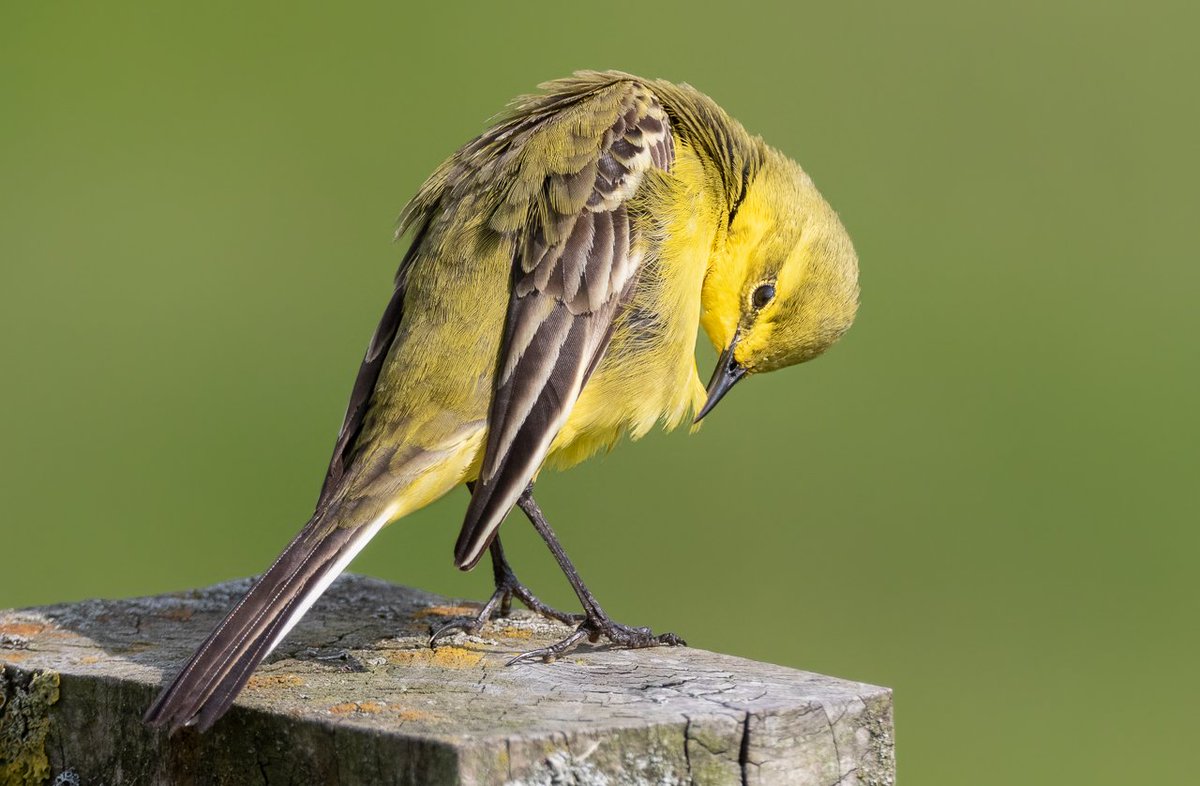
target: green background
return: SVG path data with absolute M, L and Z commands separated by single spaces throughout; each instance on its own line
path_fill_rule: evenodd
M 396 214 L 427 173 L 516 94 L 578 68 L 611 68 L 691 82 L 807 168 L 849 227 L 862 259 L 863 304 L 857 326 L 823 359 L 739 386 L 698 434 L 656 435 L 540 484 L 541 501 L 591 586 L 617 619 L 681 632 L 695 645 L 895 687 L 900 778 L 908 784 L 1181 783 L 1194 779 L 1197 643 L 1197 297 L 1198 121 L 1195 5 L 1073 3 L 567 4 L 409 5 L 369 4 L 5 4 L 0 16 L 0 606 L 164 592 L 258 572 L 309 515 L 362 351 L 384 305 L 402 248 L 389 242 Z M 466 494 L 454 494 L 388 530 L 355 563 L 356 570 L 467 598 L 487 595 L 488 571 L 460 575 L 450 561 Z M 505 528 L 521 575 L 547 598 L 566 605 L 570 592 L 527 525 Z

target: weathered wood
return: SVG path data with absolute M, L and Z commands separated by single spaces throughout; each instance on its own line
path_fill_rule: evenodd
M 158 689 L 248 584 L 242 580 L 188 593 L 117 601 L 101 600 L 0 613 L 0 783 L 121 784 L 513 784 L 800 784 L 804 786 L 877 786 L 894 783 L 891 694 L 882 688 L 688 648 L 580 652 L 554 664 L 503 665 L 512 655 L 561 637 L 567 629 L 523 613 L 487 627 L 482 638 L 459 636 L 433 651 L 426 644 L 431 628 L 471 609 L 434 595 L 355 575 L 341 577 L 254 677 L 235 707 L 206 735 L 187 730 L 171 738 L 143 727 L 139 718 Z

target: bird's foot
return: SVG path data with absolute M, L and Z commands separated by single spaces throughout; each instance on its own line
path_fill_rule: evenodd
M 686 642 L 674 633 L 654 634 L 649 627 L 631 627 L 617 623 L 604 616 L 587 616 L 570 635 L 553 645 L 524 653 L 510 660 L 507 665 L 530 662 L 539 659 L 546 663 L 550 663 L 576 649 L 585 638 L 591 643 L 597 643 L 601 637 L 606 638 L 613 649 L 635 649 L 659 646 L 686 646 Z
M 495 617 L 504 618 L 510 616 L 512 600 L 515 596 L 525 606 L 539 615 L 570 625 L 578 623 L 585 618 L 582 614 L 574 614 L 560 611 L 544 603 L 519 581 L 511 570 L 504 570 L 504 574 L 497 582 L 495 592 L 475 617 L 455 620 L 437 629 L 432 635 L 429 644 L 435 649 L 441 639 L 459 632 L 475 635 L 479 633 L 485 624 Z

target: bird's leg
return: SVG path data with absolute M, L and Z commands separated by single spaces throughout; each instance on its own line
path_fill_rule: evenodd
M 582 615 L 563 612 L 553 608 L 544 603 L 519 581 L 507 560 L 497 533 L 489 549 L 493 569 L 495 592 L 474 619 L 453 621 L 437 629 L 430 638 L 430 646 L 435 647 L 440 639 L 457 632 L 477 634 L 492 617 L 508 617 L 511 611 L 511 603 L 514 596 L 531 610 L 543 616 L 568 624 L 577 624 L 583 619 Z
M 585 638 L 594 643 L 602 636 L 607 638 L 615 648 L 641 648 L 663 645 L 674 646 L 686 643 L 674 633 L 654 634 L 649 628 L 624 626 L 609 618 L 585 584 L 559 542 L 553 530 L 533 497 L 531 484 L 521 495 L 517 503 L 546 543 L 574 590 L 584 609 L 584 617 L 574 632 L 563 640 L 547 647 L 524 653 L 509 661 L 509 665 L 536 659 L 550 662 L 574 650 Z
M 580 615 L 562 612 L 544 603 L 521 583 L 508 563 L 497 535 L 490 547 L 495 584 L 495 592 L 474 618 L 453 621 L 437 629 L 430 638 L 430 646 L 435 647 L 442 638 L 457 632 L 464 632 L 472 635 L 477 634 L 488 621 L 495 617 L 505 618 L 510 615 L 512 598 L 516 597 L 529 609 L 543 616 L 568 624 L 576 624 L 584 618 Z

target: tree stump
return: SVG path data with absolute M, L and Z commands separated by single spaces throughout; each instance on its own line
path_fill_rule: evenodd
M 254 676 L 232 710 L 204 735 L 187 728 L 174 736 L 145 728 L 139 719 L 160 687 L 249 585 L 246 579 L 184 593 L 116 601 L 97 600 L 0 613 L 0 784 L 104 785 L 133 784 L 509 784 L 513 786 L 660 784 L 796 784 L 806 786 L 881 786 L 895 783 L 890 690 L 686 647 L 623 651 L 585 648 L 553 664 L 504 665 L 515 654 L 560 639 L 569 629 L 523 612 L 485 627 L 479 637 L 456 635 L 434 650 L 427 643 L 431 629 L 478 608 L 366 577 L 347 575 L 338 580 Z

